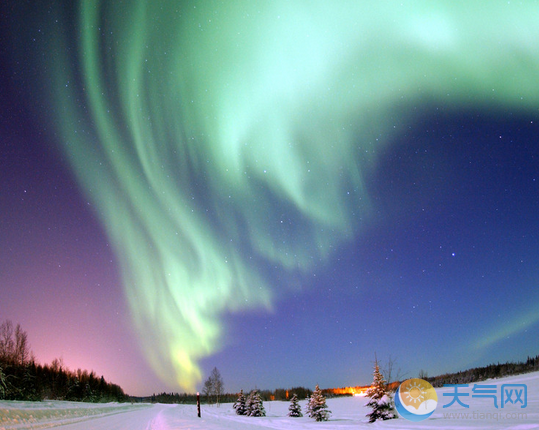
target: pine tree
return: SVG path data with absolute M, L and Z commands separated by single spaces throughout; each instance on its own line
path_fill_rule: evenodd
M 309 401 L 307 405 L 307 413 L 310 418 L 313 418 L 317 421 L 327 421 L 331 413 L 332 412 L 327 409 L 326 400 L 321 391 L 318 385 L 316 385 L 316 389 L 311 396 Z
M 385 420 L 397 418 L 397 415 L 394 408 L 393 400 L 390 393 L 387 390 L 386 382 L 380 372 L 378 362 L 376 359 L 373 375 L 373 382 L 372 387 L 367 390 L 366 396 L 370 398 L 369 402 L 365 405 L 373 409 L 370 413 L 366 415 L 369 419 L 369 422 L 372 423 L 378 420 Z
M 246 402 L 246 411 L 245 415 L 250 416 L 253 405 L 253 399 L 254 391 L 251 391 L 247 397 Z
M 234 404 L 233 407 L 235 410 L 237 415 L 247 415 L 247 413 L 246 400 L 242 389 L 239 396 L 237 400 Z
M 266 414 L 261 397 L 256 388 L 249 397 L 248 404 L 248 415 L 252 417 L 262 417 L 266 416 Z
M 302 417 L 303 415 L 301 411 L 301 407 L 298 402 L 298 398 L 296 394 L 294 394 L 292 398 L 290 403 L 288 416 L 291 417 Z

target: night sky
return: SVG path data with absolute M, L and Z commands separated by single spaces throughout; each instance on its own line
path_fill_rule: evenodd
M 364 2 L 216 2 L 160 1 L 106 2 L 7 2 L 1 6 L 0 59 L 0 317 L 23 325 L 38 363 L 61 358 L 70 369 L 92 369 L 136 396 L 165 391 L 196 391 L 215 365 L 221 371 L 227 391 L 302 386 L 336 387 L 371 383 L 374 355 L 384 364 L 391 356 L 404 377 L 415 377 L 422 368 L 431 376 L 496 362 L 519 360 L 539 353 L 539 26 L 539 2 Z

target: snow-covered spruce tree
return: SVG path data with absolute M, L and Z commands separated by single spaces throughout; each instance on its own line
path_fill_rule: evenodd
M 301 407 L 298 402 L 298 398 L 296 394 L 295 393 L 291 399 L 291 403 L 290 403 L 288 416 L 291 417 L 302 417 L 303 415 L 301 411 Z
M 246 402 L 246 410 L 245 415 L 250 416 L 253 405 L 253 399 L 254 391 L 251 391 L 247 397 Z
M 252 417 L 262 417 L 266 416 L 266 414 L 261 397 L 256 388 L 249 396 L 251 401 L 248 404 L 248 415 Z
M 372 387 L 367 390 L 366 396 L 370 398 L 366 406 L 372 408 L 372 411 L 365 416 L 369 417 L 369 422 L 372 423 L 378 420 L 386 420 L 396 418 L 398 417 L 394 407 L 393 399 L 390 393 L 388 392 L 386 382 L 381 374 L 377 360 L 375 360 L 375 365 L 373 375 L 373 382 Z
M 331 413 L 332 412 L 327 409 L 326 400 L 321 391 L 318 385 L 316 385 L 316 389 L 311 396 L 307 405 L 306 412 L 310 418 L 313 418 L 317 421 L 327 421 Z
M 247 413 L 246 400 L 242 389 L 238 398 L 236 402 L 234 403 L 233 407 L 235 410 L 237 415 L 246 415 Z

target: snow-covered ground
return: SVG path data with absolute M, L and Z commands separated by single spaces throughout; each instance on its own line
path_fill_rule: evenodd
M 287 418 L 289 402 L 264 402 L 267 417 L 256 418 L 236 416 L 231 404 L 224 404 L 219 407 L 202 405 L 202 418 L 197 417 L 195 405 L 157 405 L 106 404 L 89 404 L 70 402 L 14 402 L 0 401 L 0 430 L 15 429 L 42 429 L 61 426 L 62 430 L 114 430 L 119 429 L 140 430 L 166 430 L 173 429 L 206 430 L 231 429 L 244 430 L 267 429 L 294 429 L 341 430 L 362 428 L 379 429 L 511 429 L 520 430 L 539 429 L 539 372 L 485 381 L 479 384 L 496 385 L 498 394 L 502 384 L 527 384 L 527 408 L 506 404 L 504 409 L 495 409 L 493 398 L 472 397 L 472 384 L 467 388 L 461 388 L 458 392 L 469 392 L 469 396 L 460 398 L 470 408 L 464 408 L 455 404 L 446 408 L 441 407 L 451 401 L 453 397 L 444 397 L 443 393 L 454 392 L 449 388 L 437 389 L 438 407 L 432 416 L 424 421 L 416 423 L 400 419 L 368 424 L 364 415 L 369 411 L 363 406 L 367 400 L 362 397 L 352 397 L 328 399 L 327 404 L 332 413 L 330 421 L 318 423 L 309 418 Z M 499 407 L 500 396 L 496 395 Z

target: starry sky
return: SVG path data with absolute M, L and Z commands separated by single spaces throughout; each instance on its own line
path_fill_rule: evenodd
M 304 386 L 335 387 L 370 383 L 375 352 L 382 364 L 393 358 L 403 377 L 415 377 L 421 368 L 433 375 L 501 361 L 518 360 L 539 353 L 539 225 L 539 94 L 538 1 L 511 2 L 372 2 L 259 1 L 14 2 L 3 3 L 0 39 L 0 319 L 22 324 L 38 362 L 46 363 L 60 356 L 68 367 L 92 369 L 136 396 L 163 391 L 196 391 L 215 365 L 222 373 L 226 390 Z

